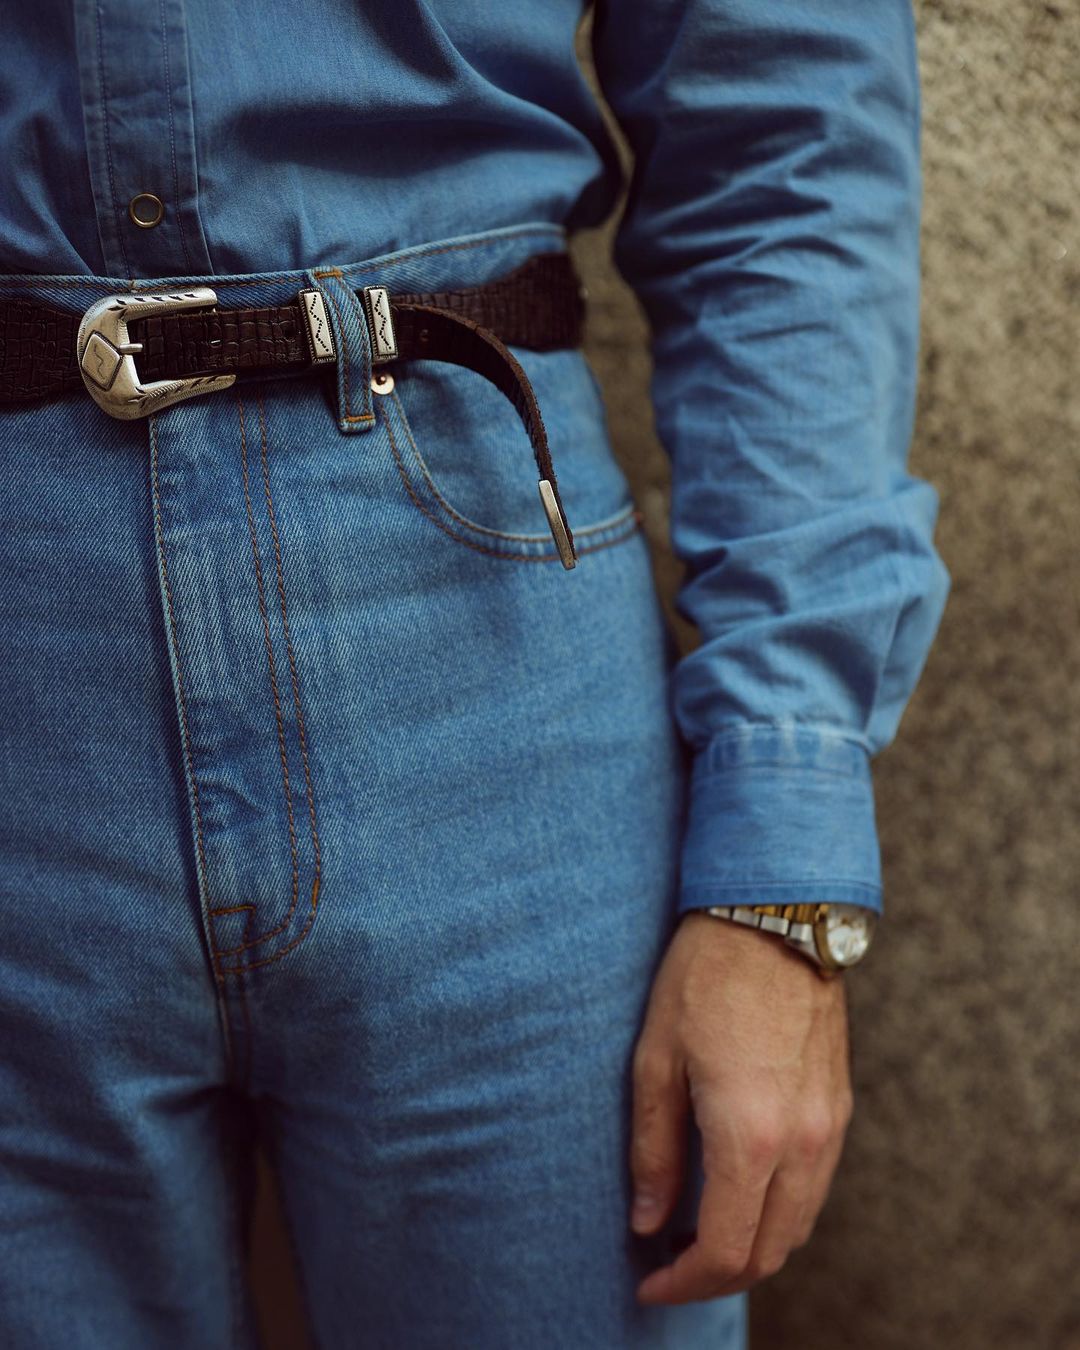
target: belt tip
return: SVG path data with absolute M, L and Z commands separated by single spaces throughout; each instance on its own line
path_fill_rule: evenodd
M 540 479 L 538 483 L 539 494 L 547 517 L 549 526 L 564 569 L 569 570 L 576 566 L 577 554 L 567 522 L 550 480 Z

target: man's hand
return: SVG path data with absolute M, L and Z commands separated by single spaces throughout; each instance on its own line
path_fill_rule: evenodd
M 687 1111 L 691 1108 L 701 1134 L 704 1181 L 695 1240 L 671 1264 L 651 1272 L 638 1287 L 637 1298 L 644 1303 L 677 1303 L 737 1293 L 779 1270 L 791 1250 L 807 1242 L 828 1193 L 853 1108 L 844 977 L 824 980 L 807 960 L 771 935 L 690 910 L 681 918 L 655 977 L 633 1060 L 634 1096 L 630 1163 L 636 1200 L 630 1222 L 637 1233 L 653 1233 L 669 1215 L 684 1182 Z

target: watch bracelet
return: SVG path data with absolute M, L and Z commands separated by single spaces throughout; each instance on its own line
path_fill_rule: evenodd
M 741 905 L 731 906 L 707 906 L 706 911 L 715 917 L 726 919 L 797 941 L 813 941 L 813 923 L 823 902 L 808 903 L 781 905 L 763 904 L 752 906 Z
M 813 965 L 821 977 L 830 980 L 841 974 L 851 966 L 835 965 L 823 958 L 816 936 L 815 923 L 827 909 L 830 902 L 811 902 L 807 903 L 782 905 L 770 904 L 702 907 L 710 916 L 733 922 L 781 937 L 787 946 L 801 955 Z

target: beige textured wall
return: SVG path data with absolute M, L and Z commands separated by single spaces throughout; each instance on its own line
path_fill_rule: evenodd
M 894 743 L 874 763 L 889 919 L 866 967 L 850 975 L 858 1111 L 834 1189 L 814 1240 L 753 1296 L 753 1350 L 1080 1350 L 1080 385 L 1080 4 L 924 1 L 917 7 L 924 92 L 924 320 L 920 410 L 912 467 L 938 486 L 943 504 L 936 539 L 954 580 L 938 641 Z M 669 599 L 677 568 L 664 555 L 666 462 L 651 437 L 643 330 L 630 297 L 609 270 L 606 233 L 583 242 L 581 256 L 596 306 L 590 350 L 607 393 L 612 429 L 650 520 L 662 590 Z
M 937 541 L 954 578 L 939 638 L 895 743 L 874 762 L 889 919 L 866 967 L 850 975 L 858 1106 L 844 1161 L 814 1241 L 753 1296 L 753 1350 L 1080 1350 L 1080 827 L 1080 1 L 922 0 L 918 7 L 925 128 L 924 341 L 915 471 L 937 484 L 943 501 Z M 593 302 L 589 350 L 606 391 L 613 435 L 650 522 L 660 586 L 677 632 L 692 640 L 669 607 L 679 569 L 664 553 L 667 463 L 651 435 L 645 331 L 633 301 L 609 269 L 606 230 L 579 243 Z M 296 1350 L 302 1343 L 275 1225 L 261 1222 L 256 1264 L 270 1346 Z

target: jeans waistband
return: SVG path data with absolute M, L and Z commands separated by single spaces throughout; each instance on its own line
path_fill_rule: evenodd
M 257 331 L 263 309 L 309 296 L 318 305 L 320 334 L 328 323 L 333 335 L 329 358 L 336 367 L 339 429 L 345 434 L 371 431 L 376 421 L 371 407 L 373 351 L 377 330 L 370 327 L 361 296 L 367 286 L 382 290 L 389 324 L 389 292 L 427 294 L 472 288 L 520 267 L 534 253 L 565 252 L 565 229 L 556 225 L 525 225 L 432 242 L 360 262 L 329 264 L 277 273 L 118 280 L 110 277 L 0 276 L 0 300 L 32 299 L 39 307 L 24 325 L 41 337 L 66 321 L 41 305 L 71 313 L 87 308 L 73 355 L 78 357 L 86 389 L 107 412 L 120 417 L 154 415 L 179 398 L 213 395 L 233 383 L 236 375 L 203 376 L 192 366 L 193 376 L 147 384 L 132 354 L 143 350 L 122 319 L 129 309 L 121 297 L 147 295 L 145 306 L 174 310 L 178 304 L 245 310 Z M 430 299 L 410 316 L 418 323 L 414 356 L 429 350 L 434 358 L 475 368 L 513 402 L 531 442 L 539 473 L 540 500 L 565 569 L 575 566 L 576 551 L 548 448 L 543 418 L 527 375 L 499 336 Z M 18 357 L 15 375 L 28 363 L 28 378 L 41 369 L 47 355 Z M 11 305 L 16 339 L 27 305 Z M 534 305 L 544 289 L 531 288 L 523 304 Z M 35 379 L 27 385 L 15 384 L 13 390 L 35 388 Z M 315 347 L 311 369 L 322 359 Z
M 83 309 L 94 299 L 110 293 L 148 291 L 166 287 L 204 285 L 214 287 L 222 306 L 283 303 L 309 284 L 312 274 L 338 274 L 353 288 L 386 283 L 397 290 L 432 290 L 479 284 L 524 261 L 534 253 L 566 247 L 567 232 L 561 225 L 544 222 L 527 222 L 517 225 L 425 242 L 357 261 L 335 259 L 313 260 L 310 267 L 283 271 L 220 275 L 207 274 L 145 278 L 120 278 L 94 275 L 0 274 L 0 296 L 13 299 L 31 290 L 36 298 L 63 308 Z

